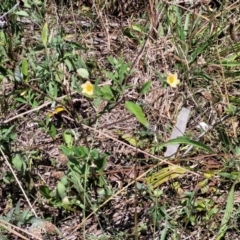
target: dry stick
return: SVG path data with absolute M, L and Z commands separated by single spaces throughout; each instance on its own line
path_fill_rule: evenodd
M 154 166 L 157 167 L 161 165 L 163 163 L 174 166 L 176 166 L 176 164 L 174 164 L 162 158 L 157 157 L 151 154 L 130 145 L 112 137 L 109 135 L 83 124 L 83 127 L 88 129 L 91 130 L 95 131 L 101 135 L 102 135 L 117 142 L 130 148 L 140 153 L 147 155 L 152 158 L 160 161 L 159 163 Z M 151 171 L 152 171 L 152 168 L 151 168 L 132 181 L 126 186 L 121 189 L 117 192 L 113 196 L 108 199 L 96 209 L 85 219 L 79 224 L 76 226 L 70 229 L 71 233 L 76 232 L 85 222 L 101 208 L 107 203 L 112 200 L 114 196 L 118 195 L 123 191 L 140 179 L 144 177 L 145 175 Z M 200 175 L 200 174 L 193 172 L 184 168 L 180 166 L 178 166 L 179 168 L 184 170 L 185 171 L 193 174 L 194 175 L 199 177 Z

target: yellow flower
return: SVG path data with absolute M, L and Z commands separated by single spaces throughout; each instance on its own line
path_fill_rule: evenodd
M 93 95 L 93 93 L 94 87 L 90 81 L 87 81 L 87 82 L 81 85 L 82 91 L 83 94 L 92 95 Z
M 169 73 L 167 77 L 167 82 L 171 87 L 176 88 L 177 86 L 180 82 L 180 80 L 178 78 L 177 73 L 171 74 L 173 73 Z

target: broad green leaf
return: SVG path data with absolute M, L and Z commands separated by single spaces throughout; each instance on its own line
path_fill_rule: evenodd
M 125 107 L 127 108 L 129 112 L 135 115 L 138 121 L 146 127 L 149 127 L 149 124 L 145 117 L 143 112 L 140 106 L 130 101 L 126 101 L 125 103 Z
M 66 146 L 61 146 L 59 147 L 61 151 L 62 151 L 64 155 L 69 156 L 73 155 L 73 153 L 72 148 L 70 148 Z
M 231 217 L 233 211 L 234 199 L 234 189 L 237 182 L 235 182 L 232 186 L 228 195 L 226 207 L 223 218 L 221 224 L 220 228 L 217 235 L 215 239 L 218 240 L 222 239 L 222 238 L 225 234 L 228 228 L 228 223 Z
M 84 79 L 88 79 L 89 77 L 89 73 L 86 69 L 82 68 L 78 68 L 80 69 L 77 69 L 77 73 Z
M 65 61 L 64 62 L 68 68 L 69 71 L 72 71 L 74 68 L 72 62 L 67 58 L 63 60 Z
M 28 63 L 26 58 L 25 57 L 22 61 L 22 70 L 21 68 L 24 80 L 27 80 L 28 78 Z
M 69 149 L 70 148 L 73 146 L 74 138 L 74 133 L 70 130 L 65 130 L 63 134 L 63 136 L 65 143 Z
M 133 30 L 140 32 L 144 32 L 143 31 L 140 25 L 134 24 L 131 26 Z
M 42 32 L 42 40 L 43 44 L 45 47 L 46 49 L 47 45 L 48 31 L 48 23 L 46 22 L 43 27 Z
M 25 11 L 21 11 L 23 10 L 15 12 L 16 15 L 24 17 L 29 17 L 29 14 Z
M 57 132 L 56 128 L 52 123 L 48 132 L 48 133 L 53 139 L 55 139 Z
M 16 98 L 14 99 L 22 103 L 27 103 L 28 101 L 26 99 L 20 98 Z
M 63 185 L 66 186 L 68 185 L 68 179 L 66 175 L 65 175 L 60 179 L 62 180 L 60 180 Z
M 106 85 L 102 87 L 100 91 L 101 91 L 102 97 L 106 99 L 107 100 L 111 100 L 114 96 L 114 95 L 110 86 L 108 85 Z
M 240 154 L 240 147 L 238 146 L 236 146 L 235 149 L 235 153 L 238 157 Z
M 157 146 L 158 149 L 160 149 L 165 146 L 169 145 L 182 144 L 191 145 L 193 146 L 207 151 L 213 153 L 213 150 L 204 144 L 200 142 L 193 140 L 189 139 L 188 137 L 182 136 L 180 137 L 178 137 L 174 139 L 168 141 Z
M 58 182 L 57 188 L 57 192 L 58 194 L 61 198 L 61 200 L 62 198 L 63 200 L 66 195 L 66 188 L 62 182 L 60 182 L 62 181 Z
M 19 154 L 17 154 L 13 157 L 12 162 L 12 163 L 16 169 L 24 175 L 26 168 L 26 164 L 23 159 Z
M 141 88 L 140 90 L 140 94 L 145 94 L 149 92 L 152 82 L 150 81 L 148 81 L 145 83 L 144 84 Z

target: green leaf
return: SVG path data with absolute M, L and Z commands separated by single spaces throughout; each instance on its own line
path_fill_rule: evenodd
M 185 37 L 187 37 L 189 30 L 189 25 L 190 27 L 189 23 L 190 17 L 190 13 L 189 13 L 186 15 L 184 27 L 184 31 Z
M 53 139 L 55 139 L 57 132 L 56 128 L 52 123 L 48 132 L 48 133 Z
M 61 151 L 62 151 L 64 155 L 69 156 L 73 155 L 73 153 L 72 148 L 69 148 L 65 146 L 61 146 L 59 147 Z
M 46 186 L 40 186 L 40 193 L 47 199 L 51 199 L 51 197 L 50 193 L 51 193 L 50 189 Z
M 181 137 L 178 137 L 174 139 L 168 141 L 157 146 L 159 147 L 156 148 L 160 149 L 165 146 L 169 145 L 182 144 L 190 145 L 207 151 L 213 153 L 213 150 L 204 144 L 200 142 L 194 140 L 188 139 L 190 138 L 183 136 L 179 136 Z
M 23 159 L 19 154 L 17 154 L 13 157 L 12 162 L 12 163 L 17 170 L 23 174 L 21 175 L 24 175 L 26 170 L 26 164 Z
M 100 89 L 103 99 L 104 97 L 106 100 L 110 100 L 114 97 L 111 87 L 108 85 L 106 85 L 104 86 Z
M 236 105 L 240 105 L 240 98 L 236 96 L 229 96 L 229 100 L 231 104 L 232 103 Z
M 231 67 L 236 67 L 240 66 L 240 63 L 239 62 L 229 61 L 222 61 L 221 64 L 222 66 Z
M 57 188 L 57 192 L 61 199 L 63 199 L 66 195 L 66 188 L 62 182 L 60 182 L 62 181 L 58 182 Z
M 140 106 L 130 101 L 126 101 L 125 103 L 125 107 L 127 108 L 129 112 L 135 115 L 138 121 L 146 127 L 149 127 L 149 124 L 145 117 L 143 112 Z
M 63 137 L 66 144 L 68 148 L 71 148 L 73 146 L 74 138 L 74 133 L 70 130 L 65 130 L 63 134 Z
M 66 175 L 65 175 L 60 179 L 62 180 L 60 180 L 63 185 L 66 186 L 68 185 L 68 179 Z
M 22 10 L 20 11 L 15 12 L 16 15 L 24 17 L 29 17 L 29 14 L 25 11 Z
M 135 24 L 134 24 L 130 27 L 132 27 L 132 29 L 138 32 L 143 32 L 142 27 L 141 29 L 141 25 Z
M 22 70 L 21 68 L 24 80 L 27 80 L 28 78 L 28 63 L 26 58 L 25 57 L 22 61 Z
M 149 92 L 152 82 L 150 81 L 148 81 L 145 83 L 144 84 L 141 88 L 140 90 L 140 94 L 145 94 Z
M 236 146 L 235 149 L 235 153 L 238 157 L 240 154 L 240 147 L 238 146 Z
M 229 173 L 225 172 L 220 172 L 216 174 L 218 175 L 225 178 L 232 180 L 236 180 L 238 173 L 236 172 Z
M 222 238 L 225 234 L 228 228 L 228 223 L 231 217 L 233 211 L 234 199 L 234 189 L 237 182 L 235 182 L 232 186 L 229 193 L 227 200 L 227 203 L 224 215 L 220 226 L 221 226 L 215 239 L 218 240 L 222 239 Z
M 47 45 L 48 31 L 48 23 L 46 22 L 43 27 L 42 32 L 42 40 L 43 44 L 45 47 L 46 49 Z
M 77 69 L 77 73 L 84 79 L 88 79 L 89 77 L 89 73 L 86 69 L 82 68 L 78 68 L 80 69 Z

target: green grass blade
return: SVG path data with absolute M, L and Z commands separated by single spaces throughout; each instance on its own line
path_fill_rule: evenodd
M 187 37 L 189 30 L 189 25 L 190 15 L 189 12 L 186 16 L 184 25 L 184 29 L 185 39 Z
M 22 61 L 22 72 L 24 80 L 27 80 L 28 78 L 28 63 L 26 58 L 25 57 Z
M 150 126 L 149 125 L 149 124 L 140 106 L 130 101 L 126 101 L 125 103 L 125 107 L 129 110 L 128 111 L 135 115 L 138 121 L 146 127 Z
M 227 203 L 223 219 L 222 218 L 221 226 L 216 237 L 216 240 L 220 240 L 225 234 L 228 228 L 228 225 L 227 225 L 231 217 L 232 211 L 233 213 L 234 197 L 234 190 L 236 182 L 235 182 L 231 188 L 227 199 Z
M 48 31 L 48 25 L 49 24 L 45 23 L 42 30 L 42 40 L 43 44 L 45 47 L 46 48 L 47 47 L 47 43 Z
M 160 149 L 165 146 L 170 145 L 181 144 L 190 145 L 207 151 L 208 152 L 212 152 L 213 154 L 213 150 L 204 144 L 200 142 L 193 140 L 189 139 L 188 137 L 182 136 L 180 137 L 178 137 L 174 139 L 168 141 L 157 146 L 159 147 L 156 148 Z

